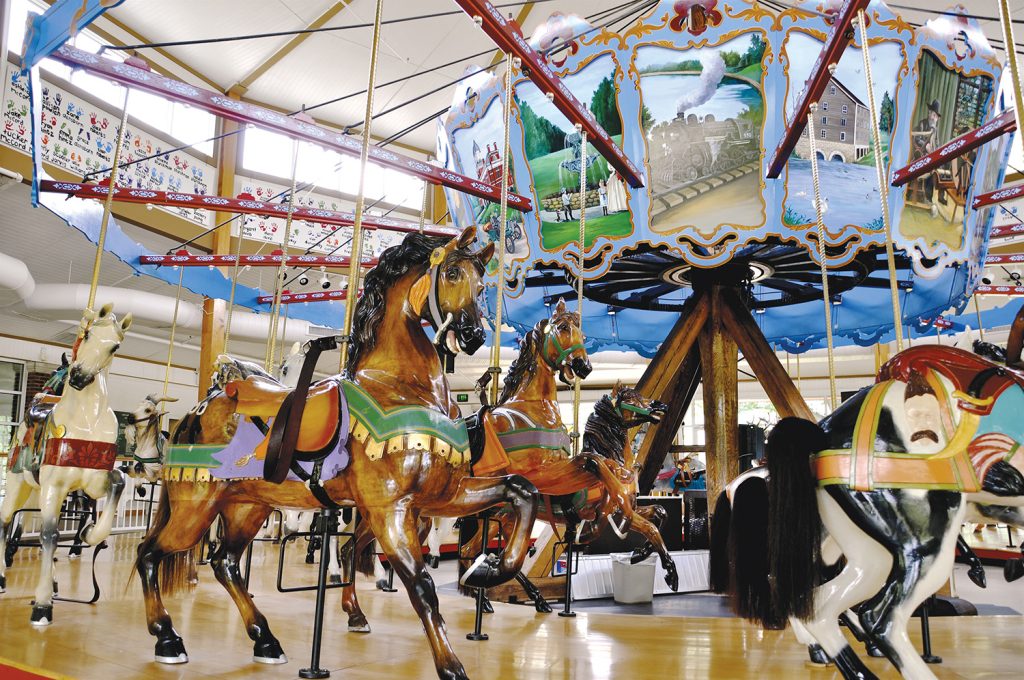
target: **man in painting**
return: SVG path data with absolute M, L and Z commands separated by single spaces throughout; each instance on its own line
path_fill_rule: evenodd
M 566 219 L 562 221 L 570 221 L 575 219 L 572 212 L 571 198 L 568 193 L 566 188 L 563 187 L 561 191 L 561 202 Z
M 938 130 L 938 123 L 941 117 L 939 100 L 935 99 L 928 105 L 926 115 L 916 126 L 912 134 L 915 160 L 933 152 L 939 143 L 937 138 Z M 924 198 L 930 205 L 931 214 L 934 218 L 938 212 L 938 207 L 935 200 L 936 176 L 933 171 L 918 179 L 923 190 Z

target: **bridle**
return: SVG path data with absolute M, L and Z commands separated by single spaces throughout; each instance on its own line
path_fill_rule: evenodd
M 546 364 L 553 370 L 556 370 L 567 362 L 569 356 L 574 352 L 585 348 L 584 342 L 576 343 L 566 348 L 563 348 L 556 334 L 549 331 L 554 324 L 552 322 L 545 331 L 545 340 L 542 347 L 541 355 Z M 548 346 L 553 346 L 558 356 L 554 359 L 550 359 L 548 355 Z

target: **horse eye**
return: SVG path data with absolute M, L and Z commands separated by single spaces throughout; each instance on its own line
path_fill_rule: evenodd
M 90 335 L 90 331 L 87 330 L 83 335 L 83 340 L 87 341 L 89 339 Z
M 458 280 L 461 275 L 461 270 L 457 267 L 452 267 L 446 270 L 446 276 L 449 280 L 453 281 Z
M 118 344 L 113 345 L 113 346 L 110 351 L 112 352 L 110 353 L 116 353 L 118 350 L 120 346 L 119 342 Z

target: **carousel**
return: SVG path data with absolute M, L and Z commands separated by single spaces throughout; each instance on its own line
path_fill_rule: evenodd
M 313 21 L 251 16 L 174 29 L 183 9 L 140 8 L 141 0 L 60 0 L 28 13 L 23 45 L 5 80 L 3 152 L 26 166 L 27 201 L 68 235 L 88 238 L 91 279 L 75 288 L 76 321 L 61 361 L 11 423 L 0 517 L 0 675 L 16 677 L 166 677 L 167 673 L 253 677 L 680 677 L 886 677 L 1015 676 L 1021 611 L 991 618 L 957 589 L 956 573 L 1014 603 L 1024 566 L 1015 531 L 1023 526 L 1024 323 L 1019 178 L 1013 147 L 1022 87 L 1008 2 L 945 9 L 872 0 L 639 0 L 624 2 L 323 3 Z M 266 73 L 303 65 L 304 44 L 330 44 L 358 31 L 364 41 L 347 46 L 365 80 L 354 94 L 289 109 L 282 102 L 323 66 L 277 81 L 282 97 L 270 106 L 255 96 Z M 416 33 L 448 24 L 488 50 L 388 80 Z M 160 359 L 149 359 L 147 396 L 124 412 L 125 352 L 159 327 Z M 136 113 L 157 104 L 210 117 L 214 135 L 190 145 Z M 28 312 L 43 309 L 29 265 L 1 253 L 0 289 Z M 111 266 L 167 291 L 162 317 L 149 287 L 134 297 L 102 282 Z M 1011 545 L 994 553 L 963 529 L 965 521 L 1005 525 Z M 190 50 L 224 50 L 208 76 L 183 67 Z M 409 105 L 425 116 L 396 131 L 381 119 Z M 261 64 L 245 51 L 267 39 L 288 42 Z M 116 104 L 90 114 L 86 91 L 115 93 Z M 842 367 L 856 353 L 870 352 L 872 369 L 856 376 Z M 743 419 L 753 393 L 768 416 L 762 429 Z M 416 131 L 432 139 L 428 155 L 398 142 Z M 440 82 L 400 103 L 390 87 Z M 163 229 L 168 215 L 189 224 L 181 239 Z M 144 229 L 161 233 L 162 251 L 138 240 Z M 421 109 L 429 95 L 451 101 L 439 113 Z M 175 377 L 185 368 L 196 378 L 183 395 Z M 356 122 L 338 123 L 347 105 L 361 110 Z M 699 442 L 684 434 L 696 417 L 703 425 Z M 826 387 L 810 395 L 808 365 Z M 263 143 L 263 167 L 246 166 Z

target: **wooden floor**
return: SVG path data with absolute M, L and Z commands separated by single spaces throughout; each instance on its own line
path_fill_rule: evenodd
M 276 546 L 258 546 L 251 589 L 291 660 L 285 666 L 263 666 L 250 662 L 252 648 L 233 605 L 205 567 L 199 567 L 202 582 L 194 593 L 167 603 L 192 660 L 185 666 L 164 666 L 152 662 L 153 640 L 146 631 L 139 587 L 130 574 L 135 545 L 122 536 L 98 565 L 105 594 L 96 606 L 56 603 L 54 625 L 39 631 L 27 623 L 39 551 L 23 550 L 8 575 L 8 592 L 0 597 L 0 658 L 78 678 L 184 678 L 212 676 L 223 678 L 293 678 L 308 661 L 313 593 L 281 594 L 275 590 Z M 472 678 L 634 679 L 697 678 L 810 678 L 824 680 L 840 677 L 833 669 L 814 668 L 805 663 L 806 653 L 789 632 L 765 632 L 736 619 L 582 614 L 573 619 L 537 614 L 530 607 L 496 604 L 496 613 L 484 619 L 489 642 L 469 642 L 464 636 L 473 626 L 472 601 L 442 591 L 441 606 L 456 650 Z M 374 631 L 369 635 L 347 634 L 337 592 L 330 593 L 322 665 L 344 680 L 436 679 L 426 639 L 403 591 L 391 594 L 374 591 L 369 581 L 361 580 L 359 594 Z M 1024 616 L 933 619 L 933 643 L 946 662 L 933 668 L 940 678 L 1020 678 Z M 62 556 L 58 571 L 62 594 L 85 591 L 88 564 L 70 563 Z M 299 563 L 297 554 L 287 567 L 290 583 L 313 578 L 313 569 Z M 871 658 L 867 664 L 882 677 L 897 677 L 886 662 Z

